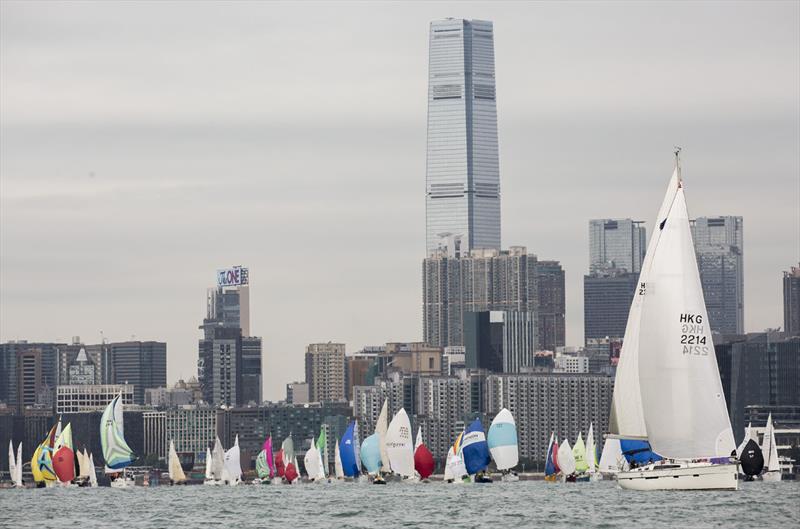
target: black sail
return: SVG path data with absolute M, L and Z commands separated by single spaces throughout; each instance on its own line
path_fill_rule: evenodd
M 749 476 L 755 476 L 761 473 L 764 466 L 764 461 L 761 449 L 754 439 L 750 439 L 744 447 L 740 456 L 740 462 L 743 473 Z

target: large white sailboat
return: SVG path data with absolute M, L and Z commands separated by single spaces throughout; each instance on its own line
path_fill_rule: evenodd
M 412 437 L 410 420 L 405 410 L 401 408 L 392 420 L 388 427 L 385 441 L 386 451 L 392 472 L 406 479 L 414 476 L 414 446 Z
M 118 488 L 134 486 L 134 479 L 127 475 L 126 467 L 134 461 L 134 455 L 124 437 L 124 421 L 122 396 L 120 392 L 107 406 L 101 418 L 100 432 L 102 449 L 105 462 L 105 473 L 111 476 L 111 487 Z
M 737 489 L 738 465 L 735 459 L 735 445 L 719 374 L 700 281 L 684 193 L 678 150 L 675 169 L 659 212 L 643 264 L 629 315 L 616 378 L 610 425 L 611 433 L 619 438 L 648 440 L 653 451 L 661 456 L 663 460 L 617 473 L 617 480 L 622 488 L 640 490 Z
M 240 459 L 240 449 L 238 441 L 238 435 L 236 435 L 234 445 L 225 452 L 223 465 L 221 473 L 221 479 L 223 484 L 227 484 L 231 486 L 237 486 L 241 481 L 242 473 Z
M 762 476 L 763 481 L 774 482 L 781 481 L 781 471 L 775 438 L 772 418 L 770 412 L 763 437 L 762 446 L 762 452 L 764 460 L 764 466 L 765 470 Z

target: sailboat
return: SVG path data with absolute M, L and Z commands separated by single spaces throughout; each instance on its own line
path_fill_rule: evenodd
M 358 424 L 355 421 L 351 422 L 338 445 L 340 459 L 344 476 L 348 478 L 356 478 L 360 474 L 357 436 L 356 429 Z
M 632 302 L 617 370 L 610 422 L 611 432 L 622 439 L 647 440 L 654 452 L 666 459 L 617 473 L 618 482 L 623 488 L 640 490 L 689 489 L 735 490 L 738 486 L 737 461 L 729 459 L 735 447 L 709 326 L 690 228 L 678 152 L 674 171 L 659 211 Z
M 562 444 L 558 447 L 557 460 L 562 476 L 562 480 L 565 482 L 576 482 L 576 463 L 572 449 L 567 439 L 565 438 Z
M 204 485 L 212 485 L 216 484 L 213 473 L 213 458 L 211 450 L 207 446 L 206 450 L 205 469 L 205 474 Z
M 88 457 L 88 466 L 89 482 L 91 487 L 97 487 L 98 485 L 97 478 L 96 469 L 93 458 L 93 454 L 91 452 Z
M 57 439 L 61 432 L 61 419 L 51 428 L 46 438 L 34 451 L 31 462 L 31 469 L 34 481 L 38 486 L 51 487 L 57 479 L 52 464 L 52 460 L 53 448 Z
M 318 481 L 321 473 L 321 459 L 314 440 L 312 437 L 311 444 L 304 457 L 304 465 L 309 481 Z
M 174 441 L 170 439 L 168 461 L 168 471 L 170 480 L 173 485 L 185 483 L 187 479 L 181 466 L 179 458 L 176 451 Z
M 587 467 L 586 474 L 590 477 L 590 481 L 596 481 L 601 477 L 599 472 L 597 472 L 597 465 L 595 440 L 594 439 L 593 424 L 590 423 L 586 441 L 586 457 Z
M 379 445 L 381 465 L 381 472 L 377 473 L 373 482 L 376 484 L 383 484 L 385 481 L 381 473 L 387 473 L 391 472 L 388 454 L 386 450 L 386 436 L 388 429 L 388 411 L 387 407 L 388 401 L 384 400 L 381 411 L 377 420 L 375 432 L 379 437 Z
M 126 469 L 134 460 L 134 455 L 124 438 L 123 407 L 120 392 L 106 407 L 101 418 L 100 433 L 102 450 L 105 461 L 105 473 L 111 476 L 111 486 L 115 488 L 122 488 L 134 485 L 134 479 L 128 477 Z
M 755 438 L 757 443 L 757 437 L 753 434 L 752 425 L 750 422 L 745 429 L 745 433 L 744 437 L 742 441 L 736 449 L 736 455 L 740 458 L 745 446 L 748 442 L 748 441 Z
M 519 459 L 518 440 L 516 426 L 513 416 L 508 409 L 504 408 L 495 416 L 490 426 L 487 437 L 487 442 L 491 455 L 495 462 L 497 469 L 501 472 L 503 481 L 518 481 L 519 477 L 512 469 L 517 466 Z
M 749 439 L 746 443 L 738 457 L 740 462 L 741 470 L 744 475 L 744 481 L 753 481 L 755 476 L 760 475 L 764 467 L 764 460 L 761 449 L 758 445 L 755 439 Z
M 291 434 L 281 443 L 281 449 L 279 453 L 284 468 L 282 472 L 285 483 L 290 484 L 294 483 L 299 477 L 299 472 L 294 450 L 293 440 Z
M 271 436 L 265 440 L 265 441 L 256 459 L 256 477 L 253 481 L 253 484 L 270 484 L 274 474 L 273 458 Z
M 296 483 L 299 477 L 298 464 L 296 456 L 287 465 L 284 474 L 285 482 L 290 485 Z
M 233 446 L 225 452 L 222 473 L 222 482 L 231 486 L 237 486 L 241 481 L 242 473 L 240 459 L 240 450 L 237 433 Z
M 627 463 L 622 453 L 620 438 L 607 437 L 605 440 L 599 463 L 599 472 L 605 477 L 612 478 L 616 478 L 617 473 L 621 470 L 627 470 Z
M 325 428 L 323 427 L 318 438 L 316 447 L 319 458 L 319 465 L 320 471 L 318 477 L 320 481 L 326 480 L 328 475 L 327 442 Z
M 21 453 L 22 443 L 19 444 L 16 457 L 13 448 L 13 444 L 11 440 L 9 440 L 9 471 L 10 479 L 14 487 L 20 488 L 23 487 L 22 478 L 22 462 Z
M 469 482 L 470 478 L 466 468 L 464 464 L 463 455 L 461 451 L 461 442 L 465 432 L 462 432 L 457 436 L 455 441 L 448 453 L 444 473 L 444 478 L 447 483 L 462 483 Z
M 423 440 L 421 427 L 419 427 L 415 442 L 414 455 L 414 467 L 419 479 L 420 480 L 425 481 L 432 473 L 435 467 L 435 463 L 432 454 L 425 444 Z
M 575 461 L 575 467 L 576 481 L 589 481 L 590 477 L 587 473 L 589 466 L 586 459 L 586 449 L 582 437 L 582 432 L 580 432 L 572 451 L 573 457 Z
M 85 487 L 90 485 L 90 478 L 89 471 L 90 467 L 89 462 L 89 457 L 85 448 L 83 450 L 79 450 L 75 453 L 78 465 L 78 470 L 75 482 L 78 486 Z
M 340 445 L 337 441 L 335 444 L 335 449 L 334 474 L 337 480 L 338 481 L 342 481 L 345 477 L 343 468 L 342 463 L 340 451 Z
M 469 475 L 472 476 L 475 483 L 491 483 L 492 479 L 486 474 L 486 470 L 491 460 L 490 454 L 482 424 L 478 417 L 466 428 L 461 443 L 461 451 L 463 455 L 464 464 Z
M 552 431 L 548 445 L 545 463 L 545 481 L 553 482 L 556 481 L 560 469 L 558 465 L 558 442 Z
M 770 412 L 764 433 L 761 450 L 763 455 L 765 471 L 762 475 L 762 480 L 770 482 L 777 482 L 782 480 L 780 465 L 775 438 L 774 428 L 772 418 Z
M 58 483 L 63 486 L 70 485 L 76 476 L 75 471 L 75 455 L 73 447 L 71 423 L 68 423 L 59 436 L 54 446 L 53 461 L 53 468 L 58 479 Z
M 382 465 L 380 450 L 380 435 L 376 432 L 369 436 L 362 442 L 360 452 L 361 461 L 368 474 L 373 477 L 373 483 L 378 484 L 385 484 L 385 481 L 380 478 L 380 474 Z
M 410 420 L 405 410 L 401 408 L 394 417 L 388 427 L 385 440 L 386 450 L 391 470 L 406 480 L 414 475 L 414 451 Z

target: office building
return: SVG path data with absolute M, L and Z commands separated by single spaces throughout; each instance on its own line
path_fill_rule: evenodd
M 591 422 L 596 436 L 595 445 L 602 448 L 602 432 L 607 432 L 610 406 L 613 392 L 613 377 L 586 374 L 495 374 L 486 377 L 486 412 L 490 419 L 503 408 L 509 409 L 515 418 L 518 436 L 520 459 L 541 469 L 545 459 L 546 451 L 551 433 L 558 435 L 560 440 L 568 439 L 572 443 L 582 431 L 584 438 Z
M 538 323 L 537 307 L 543 305 L 548 312 L 551 328 L 555 329 L 548 339 L 554 342 L 562 340 L 560 334 L 563 304 L 563 275 L 559 275 L 552 261 L 547 261 L 543 271 L 539 273 L 539 263 L 536 256 L 528 253 L 526 247 L 516 246 L 503 251 L 480 249 L 460 256 L 446 248 L 437 251 L 423 261 L 423 334 L 425 343 L 441 347 L 464 345 L 463 315 L 468 312 L 501 311 L 528 311 Z M 541 275 L 553 275 L 549 280 L 552 296 L 540 304 L 537 278 Z
M 372 386 L 353 386 L 353 415 L 359 422 L 359 428 L 361 432 L 373 432 L 384 401 L 386 401 L 389 420 L 403 407 L 410 417 L 416 413 L 418 404 L 416 393 L 419 381 L 429 377 L 422 377 L 410 376 L 395 372 L 390 377 L 377 379 Z
M 187 382 L 181 379 L 172 387 L 149 388 L 145 390 L 145 405 L 157 408 L 168 408 L 185 406 L 194 404 L 203 400 L 202 395 L 202 391 L 196 378 L 193 377 Z
M 558 261 L 537 261 L 535 268 L 537 297 L 535 312 L 537 323 L 536 337 L 537 341 L 537 349 L 554 351 L 558 347 L 565 345 L 565 276 L 563 268 Z
M 443 352 L 442 367 L 442 376 L 453 376 L 457 375 L 459 371 L 466 369 L 466 348 L 463 346 L 450 346 L 444 348 Z
M 500 210 L 500 192 L 493 32 L 492 22 L 474 20 L 446 19 L 432 22 L 430 26 L 427 151 L 426 176 L 426 246 L 428 255 L 436 249 L 441 235 L 447 233 L 461 236 L 464 249 L 485 248 L 501 249 Z
M 797 267 L 791 267 L 790 271 L 784 272 L 783 279 L 783 296 L 784 330 L 787 336 L 800 336 L 800 263 Z
M 18 399 L 21 393 L 24 400 L 19 407 L 20 411 L 24 406 L 35 404 L 52 407 L 54 391 L 58 378 L 58 348 L 65 344 L 49 343 L 37 343 L 20 340 L 0 344 L 0 402 L 16 407 L 18 403 Z M 23 353 L 26 365 L 18 369 L 17 359 L 19 353 Z M 23 376 L 23 380 L 18 380 L 18 376 Z
M 743 219 L 739 216 L 722 216 L 720 217 L 701 217 L 691 221 L 692 234 L 708 317 L 712 331 L 723 334 L 740 334 L 744 332 L 744 304 L 743 300 L 744 286 L 743 255 Z
M 89 385 L 81 384 L 79 385 L 59 385 L 56 389 L 56 414 L 81 413 L 99 411 L 103 411 L 108 404 L 117 396 L 121 394 L 123 404 L 130 405 L 135 403 L 135 390 L 132 384 L 123 384 Z
M 309 403 L 309 385 L 305 382 L 293 382 L 286 385 L 286 400 L 287 404 L 302 404 Z
M 219 325 L 228 328 L 241 328 L 243 336 L 250 336 L 249 283 L 249 269 L 240 265 L 217 271 L 217 286 L 207 290 L 207 315 L 204 325 L 215 326 Z
M 484 369 L 497 373 L 516 373 L 534 365 L 535 343 L 535 324 L 533 316 L 530 312 L 510 311 L 488 311 L 484 312 L 468 312 L 464 314 L 465 364 L 468 369 Z
M 630 273 L 617 269 L 606 269 L 589 275 L 584 276 L 584 330 L 585 344 L 591 339 L 608 338 L 618 340 L 623 338 L 634 293 L 638 280 L 638 274 Z
M 165 410 L 165 430 L 166 442 L 174 440 L 176 451 L 183 454 L 193 454 L 196 467 L 201 467 L 205 462 L 206 448 L 213 448 L 217 433 L 217 410 L 203 407 L 191 407 L 187 408 L 174 408 Z
M 608 268 L 612 268 L 637 274 L 641 271 L 641 267 L 646 251 L 646 231 L 642 221 L 635 221 L 631 219 L 594 219 L 589 221 L 590 273 L 594 273 Z
M 143 427 L 143 441 L 144 455 L 154 455 L 163 461 L 167 461 L 168 455 L 168 439 L 166 429 L 166 422 L 167 411 L 147 410 L 142 413 Z
M 204 402 L 214 406 L 236 406 L 240 404 L 241 387 L 242 349 L 241 328 L 213 327 L 205 330 L 205 338 L 199 341 L 198 378 L 202 391 Z
M 345 401 L 345 343 L 325 343 L 309 344 L 306 348 L 305 361 L 306 381 L 309 386 L 309 398 L 311 402 L 326 402 Z
M 103 357 L 103 347 L 109 348 L 107 344 L 89 345 L 83 344 L 78 336 L 74 336 L 70 345 L 60 345 L 57 352 L 58 368 L 57 384 L 103 384 L 103 379 L 102 361 Z
M 253 404 L 258 405 L 262 400 L 262 339 L 259 337 L 253 337 L 243 336 L 241 340 L 241 393 L 239 402 L 244 405 Z
M 110 356 L 109 362 L 110 370 L 109 384 L 131 384 L 134 388 L 134 404 L 144 405 L 144 389 L 162 387 L 166 385 L 166 365 L 167 347 L 165 342 L 148 341 L 128 341 L 109 344 Z
M 582 354 L 574 354 L 560 353 L 554 359 L 554 373 L 562 373 L 585 374 L 590 372 L 590 366 L 589 357 Z
M 353 398 L 353 386 L 369 386 L 373 384 L 376 374 L 377 353 L 367 353 L 361 351 L 346 357 L 346 387 L 347 385 L 346 398 L 349 400 Z

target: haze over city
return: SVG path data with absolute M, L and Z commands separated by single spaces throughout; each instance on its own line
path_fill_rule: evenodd
M 0 340 L 68 341 L 74 334 L 89 342 L 131 338 L 167 341 L 170 381 L 194 375 L 207 287 L 214 285 L 216 269 L 237 264 L 249 267 L 252 334 L 264 337 L 264 398 L 282 399 L 287 381 L 303 378 L 303 347 L 311 342 L 342 341 L 350 352 L 368 344 L 422 340 L 420 265 L 425 255 L 425 167 L 429 21 L 449 16 L 491 20 L 494 24 L 502 213 L 502 246 L 523 245 L 542 259 L 560 260 L 566 274 L 567 344 L 583 343 L 582 277 L 588 270 L 588 219 L 626 217 L 646 221 L 648 235 L 672 168 L 672 146 L 681 145 L 691 216 L 739 215 L 744 218 L 745 330 L 782 326 L 781 273 L 800 257 L 800 120 L 799 5 L 794 2 L 759 3 L 601 4 L 299 4 L 0 3 Z

